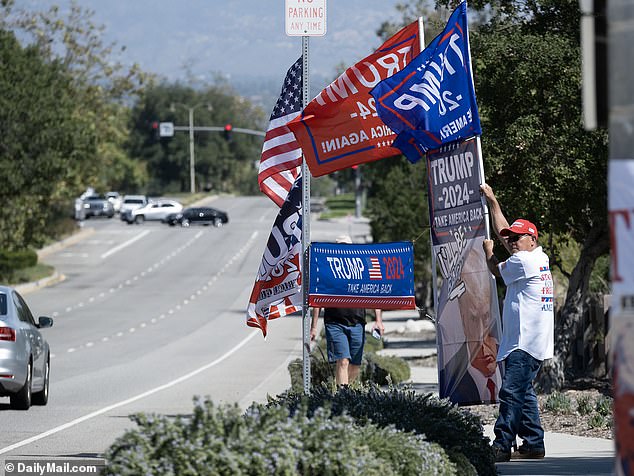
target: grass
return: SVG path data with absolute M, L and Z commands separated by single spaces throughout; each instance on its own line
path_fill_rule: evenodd
M 37 263 L 35 266 L 21 269 L 14 271 L 12 278 L 9 280 L 9 284 L 13 285 L 36 281 L 50 276 L 54 273 L 55 269 L 54 267 L 43 263 Z
M 544 406 L 546 410 L 556 414 L 561 413 L 567 414 L 572 413 L 572 403 L 571 399 L 567 396 L 559 392 L 555 392 L 548 396 Z
M 344 217 L 348 215 L 354 215 L 355 211 L 355 197 L 354 193 L 347 193 L 327 198 L 325 205 L 327 209 L 320 214 L 320 219 L 325 220 L 336 218 Z

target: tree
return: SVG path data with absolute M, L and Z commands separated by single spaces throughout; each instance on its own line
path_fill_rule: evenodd
M 172 138 L 157 138 L 152 128 L 152 122 L 173 122 L 176 126 L 189 127 L 189 108 L 194 108 L 194 127 L 211 126 L 222 127 L 229 123 L 236 127 L 259 130 L 263 130 L 264 116 L 262 111 L 238 96 L 227 86 L 212 86 L 196 89 L 177 83 L 162 82 L 148 87 L 133 108 L 131 118 L 131 133 L 127 149 L 130 156 L 144 163 L 151 178 L 148 190 L 153 192 L 190 190 L 190 167 L 189 136 L 186 131 L 177 131 Z M 195 162 L 196 182 L 199 187 L 210 185 L 213 190 L 225 192 L 257 193 L 257 171 L 254 164 L 261 154 L 262 138 L 250 135 L 234 133 L 232 141 L 226 141 L 221 132 L 197 131 L 195 135 Z
M 58 191 L 58 184 L 64 183 L 68 175 L 68 168 L 94 154 L 96 149 L 96 134 L 84 117 L 77 115 L 74 92 L 71 79 L 60 63 L 47 61 L 35 47 L 23 48 L 12 33 L 0 30 L 0 62 L 3 66 L 0 70 L 0 126 L 3 132 L 0 141 L 0 197 L 12 206 L 0 208 L 0 241 L 5 249 L 14 250 L 43 244 L 53 213 L 51 203 Z
M 129 160 L 123 152 L 123 145 L 128 135 L 127 126 L 128 103 L 140 90 L 149 77 L 136 64 L 125 68 L 116 58 L 116 44 L 104 44 L 102 37 L 105 27 L 96 25 L 92 19 L 94 12 L 83 8 L 73 1 L 68 12 L 62 12 L 59 7 L 53 6 L 45 11 L 33 11 L 15 7 L 14 0 L 5 0 L 0 7 L 0 27 L 17 33 L 22 42 L 38 50 L 42 58 L 49 62 L 54 62 L 67 73 L 74 91 L 76 114 L 84 119 L 88 128 L 94 132 L 96 150 L 93 154 L 68 163 L 66 179 L 57 184 L 56 197 L 61 200 L 74 196 L 90 185 L 97 189 L 115 188 L 124 183 L 143 179 L 143 169 Z
M 526 216 L 538 223 L 555 238 L 549 251 L 555 265 L 559 265 L 556 237 L 568 234 L 582 245 L 579 259 L 569 278 L 567 297 L 557 321 L 555 358 L 542 371 L 542 385 L 547 390 L 561 387 L 565 380 L 564 370 L 588 295 L 588 288 L 595 260 L 609 251 L 607 220 L 607 135 L 605 131 L 587 132 L 582 128 L 580 100 L 580 54 L 578 38 L 540 27 L 547 22 L 535 17 L 536 25 L 515 25 L 511 28 L 483 27 L 472 41 L 476 76 L 476 88 L 483 121 L 483 151 L 490 179 L 510 217 Z
M 364 175 L 369 186 L 368 197 L 368 211 L 373 239 L 377 242 L 396 241 L 414 241 L 414 268 L 416 301 L 419 307 L 430 309 L 433 305 L 431 287 L 430 243 L 428 203 L 424 185 L 426 181 L 426 167 L 424 161 L 412 165 L 402 157 L 396 157 L 363 165 Z

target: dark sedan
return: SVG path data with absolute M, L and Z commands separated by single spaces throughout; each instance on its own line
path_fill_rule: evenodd
M 187 227 L 191 225 L 211 225 L 219 227 L 229 222 L 227 213 L 210 207 L 192 207 L 183 210 L 182 212 L 168 215 L 163 221 L 171 226 L 180 225 L 183 227 Z

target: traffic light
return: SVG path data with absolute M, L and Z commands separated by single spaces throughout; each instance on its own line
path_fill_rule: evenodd
M 150 123 L 151 129 L 151 136 L 153 140 L 157 141 L 160 139 L 159 128 L 159 122 L 157 121 L 153 121 Z
M 224 138 L 226 141 L 230 141 L 232 137 L 232 130 L 233 128 L 231 124 L 229 123 L 224 126 L 224 130 L 223 132 Z

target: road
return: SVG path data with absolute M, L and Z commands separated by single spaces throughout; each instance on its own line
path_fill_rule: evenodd
M 215 402 L 237 403 L 245 408 L 254 401 L 265 401 L 267 393 L 277 394 L 291 385 L 286 368 L 291 359 L 301 357 L 301 319 L 293 317 L 272 321 L 266 341 L 259 331 L 245 326 L 245 308 L 277 208 L 265 197 L 219 197 L 211 205 L 229 212 L 230 223 L 223 227 L 169 227 L 156 222 L 130 226 L 117 219 L 92 219 L 86 223 L 96 231 L 84 240 L 48 255 L 44 260 L 66 276 L 64 281 L 25 296 L 34 314 L 54 317 L 55 327 L 43 330 L 52 348 L 50 404 L 23 412 L 10 410 L 7 398 L 0 398 L 0 457 L 75 458 L 100 458 L 109 445 L 127 429 L 133 427 L 128 415 L 138 412 L 153 412 L 170 415 L 191 413 L 193 396 L 209 396 Z M 332 241 L 340 233 L 359 233 L 361 241 L 367 233 L 367 224 L 317 222 L 313 224 L 312 240 Z

